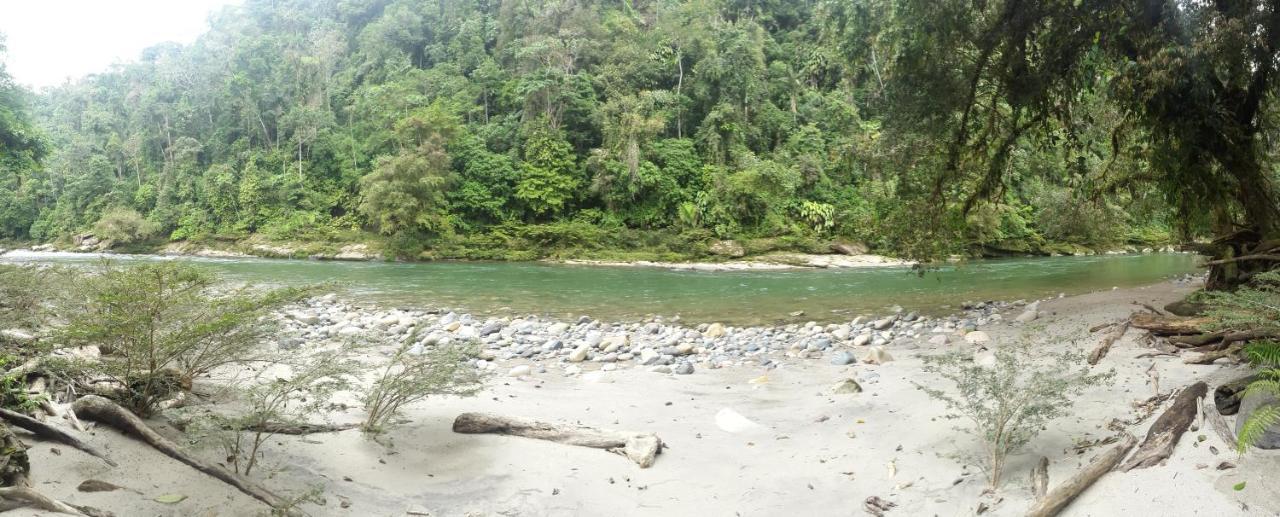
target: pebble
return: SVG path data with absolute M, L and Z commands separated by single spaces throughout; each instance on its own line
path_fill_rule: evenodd
M 531 316 L 513 315 L 507 318 L 477 318 L 470 314 L 441 310 L 378 309 L 350 305 L 329 294 L 285 308 L 277 315 L 282 331 L 273 341 L 278 348 L 289 350 L 335 345 L 354 337 L 383 347 L 383 353 L 400 344 L 408 334 L 416 336 L 409 353 L 428 354 L 436 347 L 476 340 L 482 345 L 471 364 L 487 370 L 501 370 L 518 377 L 543 372 L 557 364 L 567 376 L 641 366 L 651 371 L 689 375 L 703 366 L 709 369 L 744 366 L 767 370 L 777 367 L 783 357 L 824 360 L 836 366 L 892 361 L 891 351 L 916 349 L 925 344 L 940 347 L 963 336 L 966 341 L 982 344 L 992 339 L 976 327 L 994 322 L 1014 306 L 1021 312 L 1037 311 L 1037 305 L 985 301 L 965 303 L 964 312 L 938 319 L 903 310 L 886 317 L 857 316 L 846 322 L 826 323 L 807 321 L 774 326 L 730 327 L 718 322 L 686 326 L 676 318 L 649 317 L 642 322 L 607 322 L 584 317 L 569 322 Z M 522 365 L 503 364 L 518 359 Z

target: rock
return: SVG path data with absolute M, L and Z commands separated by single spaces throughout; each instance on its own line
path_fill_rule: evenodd
M 568 330 L 569 326 L 568 324 L 561 322 L 553 324 L 547 328 L 547 332 L 552 335 L 559 335 L 564 333 Z
M 842 325 L 833 330 L 831 333 L 834 338 L 842 341 L 848 339 L 851 334 L 851 328 Z
M 445 331 L 453 332 L 457 331 L 462 325 L 462 323 L 458 321 L 454 321 L 449 323 L 443 327 Z
M 314 313 L 303 311 L 294 311 L 289 313 L 290 317 L 299 322 L 308 325 L 316 325 L 320 322 L 320 318 Z
M 857 242 L 838 242 L 830 245 L 830 250 L 835 253 L 852 256 L 859 255 L 864 255 L 868 253 L 869 249 L 867 245 Z
M 745 249 L 739 242 L 732 240 L 724 240 L 711 243 L 708 249 L 709 253 L 722 257 L 735 258 L 740 258 L 746 255 Z
M 730 408 L 723 408 L 715 414 L 715 420 L 717 427 L 726 432 L 733 433 L 738 433 L 763 429 L 763 426 L 749 419 Z
M 995 354 L 993 351 L 985 350 L 974 351 L 973 358 L 973 362 L 978 366 L 985 368 L 994 368 L 997 364 L 997 359 Z
M 590 349 L 586 344 L 579 346 L 571 352 L 567 361 L 575 363 L 584 362 Z
M 1251 394 L 1246 391 L 1246 395 L 1242 398 L 1239 411 L 1236 416 L 1235 431 L 1237 436 L 1239 436 L 1250 416 L 1260 409 L 1280 404 L 1280 399 L 1256 392 Z M 1253 445 L 1260 449 L 1280 449 L 1280 424 L 1275 424 L 1268 428 Z
M 862 358 L 862 362 L 869 364 L 874 364 L 879 365 L 893 360 L 893 357 L 881 347 L 877 346 L 874 346 L 869 348 L 867 352 Z
M 93 493 L 96 492 L 107 492 L 121 489 L 122 487 L 104 481 L 93 479 L 89 479 L 84 481 L 77 486 L 77 490 L 81 492 Z
M 718 323 L 714 323 L 708 326 L 708 328 L 702 333 L 705 337 L 714 339 L 725 335 L 725 330 L 722 324 Z
M 364 331 L 358 327 L 352 326 L 344 326 L 337 331 L 337 335 L 347 337 L 358 335 Z
M 866 346 L 871 342 L 872 338 L 872 334 L 860 334 L 851 341 L 854 346 Z
M 688 355 L 692 354 L 694 349 L 694 345 L 690 343 L 681 343 L 674 348 L 675 355 Z
M 680 375 L 688 375 L 694 373 L 694 367 L 691 363 L 686 361 L 682 361 L 673 369 L 673 373 Z
M 672 373 L 671 367 L 666 365 L 657 365 L 650 368 L 649 371 L 656 373 L 668 374 Z
M 1020 323 L 1028 323 L 1038 318 L 1038 311 L 1033 309 L 1034 310 L 1027 310 L 1018 315 L 1014 320 Z
M 948 337 L 944 334 L 937 334 L 929 339 L 929 344 L 936 346 L 945 346 L 948 342 Z
M 532 368 L 528 365 L 519 365 L 510 369 L 508 376 L 513 377 L 521 377 L 526 376 L 531 374 Z
M 872 327 L 876 330 L 885 330 L 891 327 L 894 321 L 893 318 L 884 318 L 873 322 Z
M 846 379 L 833 386 L 832 391 L 836 394 L 851 394 L 863 392 L 862 386 L 853 379 Z
M 965 341 L 971 344 L 982 344 L 989 343 L 991 340 L 990 336 L 985 332 L 976 330 L 966 333 L 964 336 Z
M 1165 311 L 1178 316 L 1191 317 L 1203 315 L 1207 308 L 1205 304 L 1189 302 L 1185 300 L 1180 300 L 1168 304 L 1164 306 Z
M 847 365 L 855 363 L 857 360 L 852 352 L 846 351 L 842 351 L 833 355 L 830 361 L 831 364 L 836 365 Z
M 4 330 L 0 330 L 0 337 L 11 342 L 22 344 L 34 342 L 37 338 L 31 333 L 21 329 L 6 329 Z
M 650 348 L 645 348 L 640 351 L 639 360 L 642 365 L 648 366 L 658 364 L 661 358 L 661 354 Z
M 502 324 L 498 322 L 487 322 L 479 331 L 479 335 L 482 337 L 488 336 L 492 334 L 500 332 L 503 328 Z
M 567 367 L 566 366 L 565 370 L 565 375 L 570 376 L 579 374 L 582 371 L 580 367 L 575 365 L 571 365 Z
M 464 326 L 456 330 L 456 336 L 460 339 L 469 340 L 476 339 L 480 336 L 477 331 L 474 327 L 470 326 Z

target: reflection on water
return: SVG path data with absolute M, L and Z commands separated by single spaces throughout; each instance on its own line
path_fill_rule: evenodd
M 1029 298 L 1149 284 L 1168 277 L 1197 271 L 1198 257 L 1186 253 L 986 260 L 945 267 L 921 277 L 905 267 L 850 269 L 716 272 L 675 271 L 653 268 L 575 266 L 538 263 L 478 262 L 390 263 L 382 262 L 335 262 L 246 258 L 224 259 L 112 255 L 112 260 L 127 262 L 151 260 L 186 260 L 206 267 L 233 281 L 293 285 L 335 282 L 343 292 L 385 305 L 456 308 L 481 313 L 509 313 L 572 317 L 583 314 L 610 320 L 630 320 L 653 314 L 667 317 L 679 315 L 687 322 L 720 321 L 739 324 L 781 321 L 794 311 L 805 311 L 804 319 L 823 320 L 846 319 L 860 313 L 880 313 L 894 305 L 924 312 L 941 312 L 964 301 Z M 102 257 L 84 254 L 14 252 L 0 257 L 0 261 L 73 264 L 94 264 Z

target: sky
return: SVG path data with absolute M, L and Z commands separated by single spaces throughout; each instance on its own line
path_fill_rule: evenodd
M 190 43 L 206 30 L 208 15 L 226 5 L 239 4 L 242 0 L 0 0 L 0 33 L 5 34 L 8 51 L 3 57 L 8 71 L 16 82 L 37 89 L 106 70 L 114 63 L 135 61 L 143 49 L 167 41 Z

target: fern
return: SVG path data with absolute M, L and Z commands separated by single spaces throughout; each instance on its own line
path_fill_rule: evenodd
M 1268 271 L 1255 277 L 1250 285 L 1231 292 L 1204 292 L 1203 296 L 1209 307 L 1208 314 L 1215 322 L 1208 326 L 1212 330 L 1238 331 L 1243 330 L 1258 330 L 1280 333 L 1280 271 Z M 1280 399 L 1280 342 L 1273 340 L 1263 340 L 1250 343 L 1245 347 L 1245 356 L 1251 364 L 1261 369 L 1258 379 L 1248 386 L 1243 396 L 1263 397 L 1266 401 Z M 1266 402 L 1250 414 L 1242 427 L 1238 440 L 1238 449 L 1242 453 L 1259 441 L 1268 429 L 1280 424 L 1280 402 Z
M 1244 453 L 1249 447 L 1257 443 L 1268 429 L 1280 422 L 1280 404 L 1270 404 L 1256 409 L 1250 416 L 1243 427 L 1238 438 L 1237 448 L 1240 453 Z M 1249 388 L 1252 390 L 1253 384 Z
M 1246 355 L 1249 361 L 1256 366 L 1267 368 L 1273 368 L 1280 367 L 1280 343 L 1273 341 L 1260 341 L 1251 343 L 1245 348 Z

